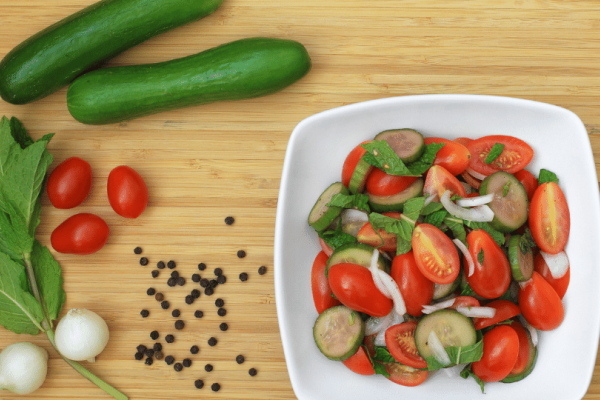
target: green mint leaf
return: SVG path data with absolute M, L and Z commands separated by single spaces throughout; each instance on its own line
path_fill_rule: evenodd
M 20 146 L 23 149 L 33 144 L 34 142 L 21 122 L 16 117 L 12 117 L 10 121 L 11 133 L 14 139 Z
M 494 240 L 499 246 L 503 246 L 505 243 L 505 237 L 504 233 L 498 231 L 491 227 L 488 223 L 484 222 L 480 222 L 468 221 L 464 220 L 464 225 L 474 230 L 477 229 L 481 229 L 487 232 Z
M 382 140 L 381 141 L 375 140 L 374 141 L 360 145 L 368 152 L 362 157 L 366 162 L 382 170 L 388 174 L 404 176 L 412 176 L 410 171 L 386 141 Z
M 412 242 L 403 238 L 398 235 L 397 236 L 397 246 L 396 255 L 400 255 L 408 253 L 412 248 Z
M 472 364 L 469 364 L 461 371 L 460 376 L 465 379 L 466 379 L 470 376 L 474 378 L 475 380 L 479 385 L 483 395 L 484 391 L 484 388 L 485 382 L 484 382 L 472 372 L 471 365 Z
M 336 231 L 331 230 L 319 232 L 319 236 L 328 246 L 334 250 L 339 247 L 343 245 L 356 242 L 356 238 L 349 234 L 341 231 L 341 223 Z
M 397 219 L 373 212 L 369 216 L 369 220 L 374 230 L 383 229 L 387 232 L 395 234 L 400 236 L 403 240 L 411 241 L 413 228 L 414 228 L 414 223 L 409 222 L 404 219 Z
M 378 361 L 384 363 L 396 363 L 397 361 L 391 354 L 386 347 L 380 346 L 375 346 L 375 355 L 372 357 L 373 361 Z
M 469 284 L 467 282 L 464 287 L 463 287 L 461 291 L 460 296 L 470 296 L 472 297 L 476 295 L 476 294 Z
M 425 150 L 421 157 L 412 163 L 408 164 L 407 166 L 411 173 L 411 176 L 420 176 L 424 174 L 433 164 L 435 157 L 437 153 L 444 145 L 444 143 L 432 143 L 425 146 Z
M 478 258 L 477 256 L 479 264 L 483 265 L 484 259 L 484 251 L 482 247 L 479 253 L 478 254 Z
M 445 219 L 449 214 L 445 209 L 441 209 L 437 211 L 436 211 L 425 216 L 424 221 L 424 223 L 427 223 L 432 225 L 438 228 L 440 228 Z
M 486 164 L 490 164 L 498 158 L 501 154 L 505 146 L 504 144 L 499 143 L 495 143 L 484 161 Z
M 13 164 L 17 154 L 21 152 L 18 143 L 14 139 L 11 133 L 11 125 L 9 120 L 4 116 L 0 121 L 0 182 L 4 177 L 8 170 Z
M 413 221 L 417 221 L 424 206 L 425 198 L 423 197 L 418 197 L 407 200 L 403 207 L 403 216 Z
M 460 196 L 456 194 L 452 195 L 452 196 L 450 200 L 452 201 L 456 201 L 462 199 L 462 196 Z
M 526 230 L 524 234 L 520 236 L 519 243 L 519 248 L 522 254 L 526 254 L 533 248 L 537 246 L 531 234 L 530 228 L 526 228 Z
M 327 206 L 333 206 L 347 209 L 354 208 L 358 209 L 363 211 L 370 212 L 370 208 L 368 204 L 369 199 L 368 195 L 359 193 L 351 195 L 347 195 L 340 193 L 333 196 Z
M 11 219 L 7 213 L 0 211 L 0 251 L 7 254 L 14 260 L 21 261 L 23 253 L 28 253 L 32 252 L 34 239 L 30 234 L 26 226 Z
M 550 171 L 545 169 L 541 169 L 540 172 L 538 180 L 538 184 L 541 185 L 542 183 L 551 182 L 558 183 L 558 180 L 557 175 Z
M 426 359 L 428 366 L 428 370 L 431 371 L 459 364 L 464 364 L 479 361 L 483 354 L 483 341 L 481 340 L 472 345 L 460 347 L 454 346 L 446 347 L 445 349 L 451 361 L 451 364 L 444 366 L 432 356 L 427 358 Z
M 507 193 L 508 194 L 510 187 L 510 182 L 507 182 L 504 186 L 503 188 L 502 197 L 506 197 Z
M 63 281 L 61 268 L 58 262 L 54 258 L 47 247 L 43 246 L 36 240 L 34 243 L 33 250 L 31 254 L 31 260 L 36 278 L 38 288 L 45 304 L 50 322 L 57 320 L 65 301 L 66 295 L 63 286 Z
M 18 263 L 10 259 L 8 255 L 0 253 L 0 325 L 1 325 L 17 334 L 26 333 L 33 335 L 37 334 L 41 329 L 41 322 L 43 318 L 43 312 L 41 306 L 30 292 L 29 284 L 26 271 L 24 265 Z
M 442 204 L 438 202 L 432 202 L 424 206 L 424 207 L 421 211 L 421 215 L 426 216 L 431 214 L 444 208 Z
M 462 219 L 458 218 L 449 215 L 444 218 L 443 222 L 453 233 L 454 237 L 467 245 L 466 238 L 466 233 Z
M 388 378 L 391 376 L 387 371 L 384 365 L 380 363 L 376 362 L 374 364 L 373 362 L 373 367 L 376 375 L 377 374 L 382 375 Z

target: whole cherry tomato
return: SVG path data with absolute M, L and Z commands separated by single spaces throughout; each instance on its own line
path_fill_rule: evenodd
M 474 263 L 474 271 L 471 276 L 467 276 L 467 280 L 472 289 L 480 296 L 490 300 L 499 297 L 508 289 L 511 279 L 511 269 L 508 259 L 503 251 L 487 232 L 478 229 L 470 232 L 467 236 L 467 240 L 469 251 Z
M 457 278 L 460 271 L 460 260 L 457 249 L 449 237 L 441 230 L 430 224 L 423 223 L 416 226 L 413 232 L 411 241 L 415 260 L 420 271 L 429 280 L 438 284 L 448 284 L 452 282 Z M 430 171 L 434 168 L 443 168 L 435 166 L 430 169 Z
M 554 289 L 538 272 L 534 271 L 531 279 L 522 284 L 519 293 L 519 304 L 521 309 L 521 313 L 528 323 L 538 330 L 546 331 L 555 329 L 561 324 L 564 318 L 564 308 L 560 298 Z
M 349 358 L 341 362 L 344 364 L 344 365 L 354 372 L 361 375 L 374 375 L 375 371 L 367 354 L 363 346 L 359 346 L 357 352 Z
M 331 296 L 332 292 L 327 278 L 325 275 L 325 271 L 327 264 L 328 257 L 324 251 L 319 252 L 314 261 L 311 272 L 311 286 L 314 302 L 316 309 L 319 314 L 327 309 L 341 304 L 339 301 Z
M 126 218 L 137 218 L 146 208 L 148 201 L 148 192 L 147 187 L 142 177 L 133 168 L 123 165 L 113 169 L 109 175 L 107 186 L 108 198 L 111 206 L 116 213 Z
M 451 196 L 457 195 L 461 197 L 466 197 L 466 191 L 463 185 L 458 179 L 442 166 L 438 165 L 434 165 L 429 169 L 427 173 L 423 191 L 424 194 L 433 195 L 438 194 L 438 201 L 447 190 L 451 190 Z
M 520 314 L 520 310 L 518 306 L 512 302 L 508 300 L 502 299 L 498 299 L 486 304 L 485 307 L 494 308 L 496 311 L 494 317 L 490 318 L 474 318 L 473 321 L 476 331 L 496 324 L 514 317 Z
M 538 186 L 534 194 L 530 204 L 529 219 L 529 225 L 533 238 L 535 242 L 541 250 L 551 254 L 556 254 L 563 250 L 568 240 L 570 229 L 570 215 L 565 196 L 559 186 L 554 182 L 546 182 Z
M 418 267 L 412 250 L 405 254 L 395 256 L 393 260 L 390 275 L 395 280 L 404 299 L 406 305 L 407 313 L 416 317 L 421 316 L 423 305 L 429 305 L 433 299 L 434 289 L 434 283 L 426 278 L 421 272 Z
M 53 206 L 60 209 L 68 209 L 73 208 L 81 204 L 87 197 L 90 191 L 92 182 L 92 172 L 90 164 L 81 158 L 76 157 L 72 157 L 65 160 L 56 167 L 49 176 L 47 183 L 47 191 L 49 199 Z
M 81 213 L 72 216 L 56 227 L 52 233 L 50 238 L 52 246 L 57 252 L 63 253 L 83 255 L 95 253 L 105 245 L 109 235 L 109 227 L 103 219 L 93 214 Z
M 385 340 L 386 346 L 393 358 L 402 364 L 414 368 L 427 368 L 427 362 L 419 355 L 415 341 L 414 334 L 417 324 L 415 320 L 391 326 L 385 332 Z
M 423 139 L 426 145 L 434 143 L 444 143 L 444 145 L 436 154 L 433 165 L 439 165 L 443 167 L 454 176 L 461 174 L 465 171 L 469 164 L 469 161 L 471 156 L 469 150 L 462 144 L 455 141 L 451 141 L 447 139 L 431 137 L 428 137 Z
M 486 332 L 483 336 L 483 354 L 480 360 L 472 363 L 472 370 L 475 375 L 485 382 L 496 382 L 505 378 L 512 370 L 517 360 L 519 352 L 519 338 L 515 330 L 508 325 L 499 325 Z
M 560 298 L 563 298 L 568 288 L 570 281 L 570 265 L 567 269 L 566 273 L 561 278 L 555 279 L 552 275 L 542 255 L 538 254 L 534 260 L 534 270 L 540 274 L 555 290 Z
M 333 293 L 341 303 L 354 310 L 365 313 L 372 316 L 379 317 L 387 316 L 391 312 L 393 305 L 392 300 L 387 298 L 378 290 L 373 281 L 371 273 L 368 269 L 358 264 L 344 263 L 339 263 L 330 267 L 328 271 L 328 277 L 330 286 Z

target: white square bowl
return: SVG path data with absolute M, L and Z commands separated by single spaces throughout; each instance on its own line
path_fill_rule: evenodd
M 548 104 L 513 98 L 470 95 L 418 95 L 375 100 L 336 108 L 308 117 L 297 125 L 290 137 L 284 163 L 276 219 L 274 263 L 276 303 L 282 341 L 291 383 L 299 400 L 432 399 L 457 400 L 474 399 L 497 400 L 537 399 L 578 400 L 585 395 L 593 373 L 598 346 L 600 325 L 600 206 L 596 170 L 587 131 L 579 118 L 568 110 Z M 571 229 L 566 251 L 570 259 L 571 277 L 570 286 L 564 298 L 565 316 L 563 324 L 554 331 L 540 333 L 538 360 L 534 371 L 524 380 L 510 384 L 496 383 L 486 384 L 485 396 L 472 378 L 450 377 L 441 370 L 418 387 L 410 388 L 395 384 L 380 376 L 363 376 L 353 373 L 341 363 L 328 360 L 320 353 L 313 340 L 312 330 L 317 314 L 313 303 L 310 281 L 312 263 L 320 248 L 317 235 L 307 223 L 308 214 L 318 197 L 329 184 L 340 180 L 343 162 L 349 151 L 362 141 L 371 139 L 381 131 L 396 128 L 413 128 L 428 136 L 436 136 L 451 139 L 461 136 L 475 138 L 487 135 L 510 135 L 525 140 L 534 150 L 534 158 L 527 168 L 536 175 L 544 168 L 556 173 L 569 205 L 571 216 Z

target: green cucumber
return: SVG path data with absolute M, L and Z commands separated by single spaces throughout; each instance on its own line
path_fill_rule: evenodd
M 423 179 L 420 178 L 416 180 L 404 190 L 396 194 L 388 196 L 383 196 L 368 194 L 369 198 L 369 203 L 372 211 L 378 212 L 397 211 L 401 212 L 405 202 L 415 197 L 421 196 L 424 183 Z
M 375 248 L 369 245 L 361 243 L 351 243 L 337 247 L 328 259 L 325 274 L 327 276 L 329 268 L 335 264 L 346 263 L 358 264 L 366 268 L 370 268 L 371 259 Z M 378 268 L 386 272 L 389 272 L 390 263 L 380 252 L 378 259 Z
M 310 212 L 308 220 L 309 225 L 317 231 L 323 231 L 340 215 L 343 209 L 339 207 L 333 207 L 327 206 L 333 196 L 340 193 L 343 194 L 349 194 L 347 189 L 341 182 L 337 182 L 330 185 L 320 196 Z
M 509 240 L 508 254 L 508 258 L 510 265 L 513 279 L 519 282 L 523 282 L 530 279 L 534 270 L 534 264 L 533 251 L 529 248 L 526 254 L 522 252 L 519 243 L 520 243 L 521 235 L 512 235 Z
M 527 335 L 528 339 L 529 357 L 525 369 L 521 373 L 515 374 L 510 374 L 504 379 L 500 382 L 507 383 L 513 383 L 522 380 L 531 374 L 535 366 L 537 359 L 538 352 L 536 347 L 533 344 L 530 333 L 526 330 Z
M 449 295 L 455 291 L 458 287 L 462 278 L 460 274 L 454 281 L 448 284 L 440 284 L 434 283 L 434 287 L 433 300 L 438 300 L 443 298 Z
M 501 232 L 507 233 L 515 230 L 522 226 L 527 220 L 529 203 L 527 193 L 520 181 L 511 174 L 503 171 L 498 171 L 485 178 L 482 182 L 479 191 L 480 195 L 494 193 L 494 198 L 488 205 L 494 213 L 494 217 L 490 224 L 492 227 Z
M 246 99 L 270 94 L 287 87 L 307 74 L 311 66 L 310 58 L 304 46 L 296 41 L 271 38 L 247 38 L 225 44 L 194 55 L 161 63 L 100 69 L 86 74 L 76 79 L 70 86 L 67 93 L 67 105 L 72 116 L 80 122 L 87 124 L 109 124 L 170 110 L 219 101 Z
M 25 104 L 44 97 L 73 81 L 76 77 L 110 59 L 122 52 L 152 37 L 174 28 L 202 18 L 212 13 L 222 4 L 223 0 L 102 0 L 48 27 L 29 38 L 10 51 L 0 63 L 0 97 L 11 104 Z
M 363 192 L 369 175 L 374 167 L 370 164 L 364 160 L 364 154 L 359 160 L 351 176 L 348 187 L 349 191 L 354 194 Z
M 404 163 L 409 163 L 415 161 L 422 155 L 425 150 L 425 145 L 423 135 L 414 129 L 404 128 L 406 129 L 396 129 L 384 131 L 375 136 L 374 140 L 385 140 Z
M 327 309 L 318 316 L 313 328 L 313 336 L 316 344 L 319 349 L 327 358 L 337 361 L 343 361 L 353 355 L 361 344 L 364 337 L 364 323 L 359 313 L 345 306 L 341 305 Z
M 460 347 L 469 346 L 475 344 L 477 339 L 476 331 L 473 323 L 471 319 L 452 309 L 442 309 L 422 317 L 418 323 L 414 334 L 416 346 L 419 354 L 425 359 L 433 355 L 428 343 L 429 335 L 433 329 L 444 347 Z

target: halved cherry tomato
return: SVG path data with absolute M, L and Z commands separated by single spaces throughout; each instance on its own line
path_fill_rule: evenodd
M 423 139 L 426 145 L 434 143 L 444 143 L 444 145 L 437 153 L 434 160 L 433 165 L 439 165 L 447 169 L 454 176 L 458 175 L 464 172 L 469 164 L 469 160 L 471 156 L 469 151 L 464 145 L 457 142 L 441 138 L 428 137 Z
M 523 372 L 527 365 L 528 359 L 534 355 L 531 353 L 529 333 L 518 320 L 513 320 L 510 325 L 515 331 L 519 339 L 519 351 L 518 355 L 517 360 L 510 373 L 511 374 L 519 374 Z
M 395 383 L 403 386 L 412 387 L 417 386 L 423 383 L 426 379 L 428 374 L 428 370 L 415 369 L 408 366 L 397 363 L 382 363 L 385 367 L 386 371 L 391 375 L 386 378 Z
M 457 249 L 448 236 L 439 229 L 430 224 L 423 223 L 416 226 L 413 232 L 411 241 L 415 260 L 419 269 L 424 276 L 431 281 L 440 284 L 448 284 L 454 281 L 458 276 L 460 269 L 460 261 Z
M 466 148 L 468 144 L 474 140 L 469 138 L 464 137 L 460 137 L 453 140 L 453 141 L 463 145 L 464 145 Z
M 467 281 L 471 287 L 478 295 L 487 299 L 493 299 L 499 297 L 508 289 L 511 279 L 511 269 L 508 259 L 503 251 L 487 232 L 478 229 L 470 232 L 467 236 L 467 240 L 469 251 L 475 266 L 473 274 L 467 277 Z M 479 258 L 483 250 L 483 263 L 480 263 Z
M 412 320 L 407 322 L 391 326 L 385 332 L 385 343 L 392 357 L 402 364 L 414 368 L 427 368 L 427 362 L 419 355 L 415 342 L 414 333 L 417 325 L 416 321 Z
M 555 329 L 561 324 L 564 318 L 564 308 L 560 298 L 554 289 L 538 272 L 534 271 L 531 279 L 523 284 L 519 292 L 519 303 L 522 314 L 528 323 L 532 325 L 535 329 L 546 331 Z
M 434 283 L 425 277 L 421 272 L 417 265 L 413 251 L 412 250 L 405 254 L 395 256 L 393 260 L 390 275 L 395 280 L 404 299 L 408 314 L 417 317 L 422 315 L 422 311 L 423 305 L 429 305 L 433 299 L 434 287 Z
M 370 222 L 367 222 L 358 232 L 356 236 L 357 240 L 361 243 L 368 244 L 382 251 L 396 251 L 397 245 L 397 238 L 396 234 L 390 233 L 382 229 L 374 230 Z M 397 219 L 401 218 L 402 214 L 398 212 L 384 212 L 383 215 Z
M 361 375 L 374 375 L 375 371 L 367 354 L 363 346 L 359 346 L 357 352 L 349 358 L 341 362 L 344 364 L 344 365 L 354 372 Z
M 319 314 L 327 309 L 341 304 L 341 302 L 331 296 L 332 292 L 329 283 L 328 279 L 325 275 L 325 271 L 327 264 L 328 256 L 323 251 L 319 252 L 314 261 L 311 272 L 311 286 L 314 302 L 316 309 Z
M 538 181 L 536 177 L 530 172 L 524 169 L 523 169 L 513 174 L 521 183 L 527 192 L 528 200 L 531 201 L 536 190 L 538 186 Z
M 484 382 L 496 382 L 506 378 L 513 368 L 517 360 L 519 352 L 519 338 L 515 330 L 508 325 L 499 325 L 484 334 L 483 339 L 483 354 L 480 360 L 472 363 L 472 372 Z
M 567 269 L 566 273 L 561 278 L 555 279 L 552 275 L 542 255 L 538 254 L 534 260 L 534 271 L 538 272 L 555 290 L 560 298 L 563 298 L 568 288 L 570 281 L 570 265 Z
M 564 194 L 558 185 L 554 182 L 545 182 L 537 188 L 530 203 L 529 220 L 529 226 L 534 240 L 541 250 L 551 254 L 556 254 L 563 250 L 568 240 L 570 229 L 570 216 L 569 209 Z
M 514 317 L 520 314 L 520 310 L 518 306 L 511 301 L 502 299 L 498 299 L 486 304 L 485 307 L 490 307 L 496 310 L 494 317 L 490 318 L 474 318 L 473 321 L 476 331 L 496 324 Z
M 471 296 L 456 296 L 455 299 L 454 303 L 448 308 L 456 309 L 459 307 L 479 307 L 480 305 L 480 301 L 475 298 Z
M 361 159 L 367 152 L 361 145 L 373 141 L 364 141 L 353 149 L 348 155 L 345 160 L 343 165 L 342 176 L 342 182 L 344 186 L 348 188 L 353 174 L 355 170 L 357 165 Z M 359 189 L 360 193 L 364 187 Z
M 332 252 L 333 254 L 333 249 L 321 238 L 319 238 L 319 243 L 323 252 L 327 255 L 327 257 L 331 256 Z
M 330 267 L 328 271 L 328 277 L 330 286 L 333 293 L 341 303 L 354 310 L 365 313 L 372 316 L 381 317 L 388 315 L 391 311 L 393 306 L 393 302 L 382 294 L 377 288 L 373 282 L 371 272 L 366 268 L 358 264 L 344 263 L 339 263 Z
M 424 186 L 423 193 L 431 195 L 437 194 L 439 199 L 448 190 L 450 190 L 452 195 L 457 195 L 463 197 L 467 195 L 464 187 L 458 179 L 442 166 L 438 165 L 434 165 L 428 170 Z
M 366 187 L 366 191 L 371 194 L 381 196 L 387 196 L 399 193 L 405 189 L 418 179 L 418 177 L 401 176 L 388 174 L 382 170 L 377 168 L 374 168 L 367 179 Z
M 533 149 L 525 142 L 515 137 L 499 135 L 493 135 L 476 139 L 469 143 L 467 147 L 471 154 L 469 167 L 478 173 L 488 176 L 497 171 L 502 170 L 512 174 L 526 167 L 533 157 Z M 484 162 L 495 143 L 503 144 L 504 148 L 501 154 L 493 161 L 489 164 Z

